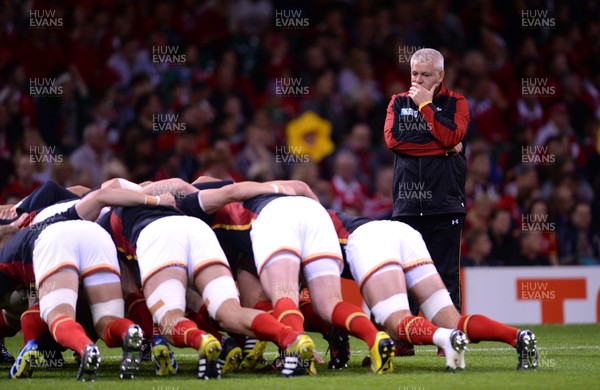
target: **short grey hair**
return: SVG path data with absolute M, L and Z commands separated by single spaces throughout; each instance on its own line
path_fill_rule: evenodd
M 424 48 L 415 52 L 411 57 L 410 63 L 412 67 L 416 63 L 422 63 L 433 62 L 433 66 L 435 71 L 439 72 L 444 70 L 444 59 L 441 53 L 434 49 L 428 48 Z

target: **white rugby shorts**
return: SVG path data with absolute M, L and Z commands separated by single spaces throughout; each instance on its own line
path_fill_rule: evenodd
M 288 252 L 294 254 L 301 259 L 302 267 L 322 259 L 332 259 L 338 262 L 340 273 L 343 269 L 343 262 L 339 243 L 332 220 L 326 210 L 317 202 L 307 197 L 295 196 L 287 196 L 274 199 L 264 207 L 253 223 L 250 232 L 256 267 L 259 274 L 268 261 L 275 255 Z
M 120 276 L 120 270 L 118 265 L 116 248 L 109 234 L 96 223 L 83 220 L 55 222 L 48 226 L 41 232 L 34 245 L 33 256 L 33 264 L 37 287 L 49 276 L 65 268 L 70 268 L 76 270 L 82 279 L 96 272 L 107 271 Z
M 136 251 L 142 285 L 153 275 L 162 269 L 174 266 L 178 266 L 186 269 L 191 281 L 205 267 L 215 264 L 222 264 L 229 267 L 224 253 L 212 229 L 200 219 L 187 216 L 168 216 L 157 220 L 151 223 L 142 230 L 138 238 Z
M 345 249 L 346 253 L 346 259 L 350 267 L 353 277 L 360 288 L 377 271 L 389 265 L 399 265 L 405 273 L 420 265 L 434 264 L 420 233 L 409 225 L 398 221 L 370 221 L 359 227 L 348 237 Z

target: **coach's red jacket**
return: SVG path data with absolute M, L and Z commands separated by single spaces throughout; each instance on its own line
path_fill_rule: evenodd
M 465 213 L 466 200 L 465 195 L 466 162 L 464 152 L 453 156 L 447 156 L 446 151 L 461 142 L 466 134 L 469 121 L 469 111 L 466 99 L 461 95 L 446 88 L 442 82 L 439 92 L 434 97 L 432 103 L 422 107 L 420 111 L 406 92 L 392 96 L 388 106 L 384 129 L 386 144 L 395 154 L 394 165 L 393 194 L 394 204 L 393 217 L 412 215 L 434 215 L 454 213 Z

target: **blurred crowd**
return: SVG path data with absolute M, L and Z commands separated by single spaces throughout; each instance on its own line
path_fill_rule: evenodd
M 383 124 L 390 95 L 406 91 L 410 82 L 408 56 L 421 47 L 435 47 L 445 55 L 445 85 L 468 98 L 472 122 L 465 142 L 468 165 L 466 186 L 468 211 L 463 239 L 463 266 L 600 264 L 600 41 L 600 5 L 594 1 L 413 0 L 393 1 L 355 0 L 276 1 L 272 0 L 175 1 L 147 0 L 84 0 L 40 1 L 0 0 L 0 203 L 15 203 L 46 180 L 92 187 L 111 177 L 124 177 L 137 182 L 175 177 L 191 180 L 200 175 L 241 180 L 302 179 L 312 186 L 325 206 L 375 218 L 390 217 L 392 201 L 392 155 L 383 142 Z M 307 110 L 330 122 L 335 151 L 322 160 L 284 163 L 276 157 L 286 143 L 286 125 Z M 286 96 L 277 92 L 278 82 L 294 79 L 308 94 Z M 38 85 L 49 78 L 60 91 L 52 96 L 32 94 L 32 79 Z M 524 26 L 525 9 L 547 11 L 536 18 L 552 22 L 542 26 Z M 178 55 L 169 62 L 155 60 L 162 47 Z M 295 18 L 306 21 L 294 27 L 280 20 Z M 54 11 L 31 14 L 30 9 Z

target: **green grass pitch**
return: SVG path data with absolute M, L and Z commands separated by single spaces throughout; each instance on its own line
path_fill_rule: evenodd
M 284 390 L 301 389 L 305 390 L 324 389 L 392 389 L 401 390 L 446 389 L 501 389 L 512 388 L 535 389 L 587 389 L 600 388 L 600 324 L 559 326 L 551 325 L 530 327 L 538 336 L 539 356 L 539 368 L 535 371 L 516 371 L 517 355 L 515 351 L 501 343 L 487 342 L 469 346 L 466 356 L 467 371 L 451 373 L 445 371 L 444 358 L 436 357 L 436 350 L 430 346 L 417 347 L 416 357 L 394 358 L 394 373 L 383 375 L 374 375 L 360 365 L 363 357 L 367 355 L 367 346 L 359 340 L 351 339 L 352 355 L 348 370 L 330 371 L 324 365 L 316 365 L 319 372 L 316 377 L 278 378 L 275 373 L 247 374 L 230 374 L 220 380 L 201 381 L 196 378 L 196 360 L 192 350 L 178 350 L 177 355 L 181 370 L 179 375 L 166 378 L 154 377 L 153 363 L 144 363 L 138 375 L 131 381 L 118 380 L 117 368 L 120 353 L 120 349 L 107 349 L 100 341 L 103 359 L 97 382 L 89 384 L 75 381 L 77 369 L 69 353 L 64 353 L 67 365 L 59 370 L 37 369 L 31 379 L 11 380 L 6 379 L 9 366 L 1 367 L 0 389 L 118 389 L 137 390 L 230 389 L 279 389 Z M 16 356 L 22 344 L 22 339 L 18 336 L 6 340 L 8 349 Z M 317 350 L 328 361 L 325 353 L 327 345 L 319 335 L 311 334 L 317 345 Z M 269 346 L 266 357 L 271 360 L 275 357 L 275 347 Z

